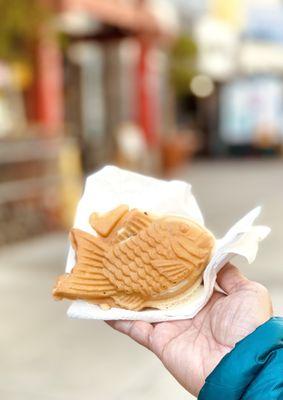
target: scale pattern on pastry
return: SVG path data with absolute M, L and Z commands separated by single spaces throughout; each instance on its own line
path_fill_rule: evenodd
M 207 230 L 193 221 L 181 218 L 166 216 L 158 218 L 138 210 L 129 210 L 127 206 L 122 205 L 104 215 L 92 214 L 90 221 L 98 236 L 94 236 L 78 229 L 72 229 L 70 234 L 72 244 L 76 252 L 77 262 L 71 273 L 63 275 L 59 278 L 53 293 L 55 298 L 79 299 L 99 304 L 104 308 L 119 307 L 131 310 L 140 310 L 144 308 L 153 306 L 158 309 L 158 301 L 163 304 L 164 299 L 173 299 L 177 295 L 190 289 L 200 278 L 211 256 L 215 240 L 212 234 Z

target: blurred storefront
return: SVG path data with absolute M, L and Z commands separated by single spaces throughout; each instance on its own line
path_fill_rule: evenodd
M 283 137 L 282 133 L 283 117 L 283 78 L 282 59 L 283 43 L 282 36 L 283 8 L 279 1 L 258 1 L 246 0 L 236 1 L 212 0 L 207 2 L 208 6 L 206 11 L 195 23 L 191 33 L 195 40 L 198 49 L 197 60 L 197 73 L 191 80 L 198 79 L 198 85 L 191 85 L 190 97 L 196 98 L 196 113 L 201 116 L 198 121 L 198 126 L 203 135 L 203 154 L 215 156 L 253 156 L 280 155 L 282 151 Z
M 14 5 L 6 5 L 1 10 L 8 20 L 7 25 L 0 29 L 0 134 L 1 147 L 0 162 L 0 224 L 1 228 L 0 245 L 17 239 L 71 225 L 74 208 L 81 192 L 82 175 L 106 163 L 113 162 L 132 169 L 149 172 L 160 171 L 161 136 L 167 132 L 172 119 L 167 102 L 168 82 L 168 61 L 167 50 L 177 32 L 178 24 L 174 8 L 162 1 L 88 0 L 36 1 L 16 0 Z M 28 11 L 31 17 L 30 21 L 25 20 Z
M 170 12 L 168 20 L 160 14 L 156 14 L 157 2 L 153 3 L 155 8 L 147 2 L 135 1 L 110 1 L 106 2 L 96 1 L 69 1 L 63 1 L 64 11 L 58 21 L 59 28 L 65 35 L 67 43 L 64 54 L 66 85 L 66 119 L 72 134 L 78 136 L 82 149 L 84 170 L 88 171 L 109 160 L 141 170 L 152 170 L 159 149 L 160 137 L 168 127 L 166 119 L 166 93 L 168 89 L 166 48 L 175 35 L 177 26 Z M 127 141 L 141 146 L 129 156 L 127 149 Z M 135 164 L 134 156 L 138 156 Z M 142 159 L 139 153 L 143 153 Z

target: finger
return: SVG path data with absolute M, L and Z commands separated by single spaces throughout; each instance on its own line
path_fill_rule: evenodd
M 153 329 L 153 326 L 149 323 L 142 321 L 129 321 L 119 320 L 117 321 L 106 321 L 106 323 L 116 330 L 122 333 L 127 335 L 140 344 L 150 349 L 150 340 Z
M 228 263 L 221 269 L 217 276 L 217 282 L 221 289 L 224 290 L 228 295 L 238 289 L 240 285 L 245 283 L 249 281 L 248 280 L 244 275 L 242 275 L 238 268 L 229 263 Z

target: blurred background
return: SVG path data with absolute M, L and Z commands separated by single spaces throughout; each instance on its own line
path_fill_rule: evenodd
M 81 194 L 85 175 L 109 163 L 167 179 L 176 178 L 189 181 L 204 213 L 207 225 L 220 238 L 234 222 L 256 205 L 263 205 L 262 222 L 272 227 L 272 234 L 262 245 L 256 263 L 250 266 L 240 260 L 236 261 L 248 276 L 265 284 L 271 292 L 276 313 L 283 315 L 283 253 L 282 249 L 283 193 L 282 151 L 283 143 L 283 2 L 277 0 L 10 0 L 0 0 L 0 282 L 1 296 L 0 309 L 3 319 L 0 334 L 0 397 L 4 400 L 99 400 L 186 399 L 191 398 L 172 378 L 153 355 L 107 327 L 101 322 L 68 320 L 65 314 L 67 302 L 54 303 L 50 295 L 55 277 L 63 271 L 68 247 L 67 232 L 71 225 L 76 204 Z

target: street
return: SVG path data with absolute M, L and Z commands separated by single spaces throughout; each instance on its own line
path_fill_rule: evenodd
M 0 249 L 1 278 L 0 283 L 1 296 L 0 309 L 2 320 L 0 335 L 0 399 L 5 400 L 160 400 L 183 400 L 191 398 L 187 393 L 170 375 L 155 356 L 124 336 L 114 331 L 102 322 L 71 320 L 66 317 L 67 302 L 55 302 L 51 296 L 52 287 L 57 275 L 63 273 L 68 244 L 66 233 L 56 233 Z M 270 291 L 273 299 L 275 314 L 283 314 L 283 257 L 282 240 L 283 214 L 283 165 L 281 161 L 240 161 L 197 162 L 190 167 L 182 168 L 175 177 L 185 179 L 192 184 L 194 193 L 204 213 L 207 226 L 220 238 L 238 219 L 257 205 L 263 205 L 263 211 L 259 223 L 271 226 L 272 232 L 269 238 L 261 244 L 257 260 L 251 267 L 241 260 L 234 261 L 250 279 L 256 280 L 266 285 Z

